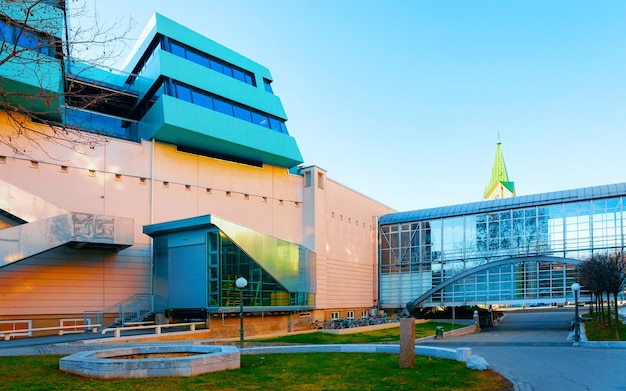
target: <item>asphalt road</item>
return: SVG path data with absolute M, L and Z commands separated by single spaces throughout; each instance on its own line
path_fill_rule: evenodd
M 491 368 L 509 378 L 516 385 L 516 390 L 553 391 L 567 390 L 572 391 L 626 391 L 626 349 L 589 348 L 576 346 L 568 338 L 574 312 L 557 312 L 509 313 L 496 328 L 483 329 L 480 333 L 460 337 L 424 342 L 423 344 L 446 347 L 470 347 L 473 353 L 486 359 Z

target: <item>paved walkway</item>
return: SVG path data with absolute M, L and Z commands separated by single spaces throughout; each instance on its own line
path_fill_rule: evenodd
M 484 357 L 493 369 L 509 378 L 514 384 L 516 390 L 549 391 L 626 391 L 626 343 L 620 343 L 621 348 L 614 348 L 619 345 L 603 344 L 607 348 L 597 347 L 587 347 L 585 343 L 576 346 L 568 339 L 573 312 L 540 312 L 536 313 L 509 313 L 498 327 L 484 330 L 480 333 L 426 342 L 422 343 L 429 346 L 456 347 L 470 347 L 473 354 Z

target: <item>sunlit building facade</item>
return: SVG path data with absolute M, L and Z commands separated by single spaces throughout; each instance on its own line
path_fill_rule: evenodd
M 0 142 L 0 329 L 58 326 L 65 320 L 105 323 L 106 313 L 126 305 L 149 304 L 148 312 L 162 319 L 206 318 L 215 334 L 236 335 L 239 309 L 242 303 L 252 332 L 308 328 L 311 320 L 366 315 L 376 302 L 376 217 L 394 210 L 332 180 L 322 168 L 305 164 L 296 141 L 287 128 L 287 117 L 279 97 L 273 93 L 273 77 L 267 68 L 161 15 L 155 15 L 120 72 L 80 62 L 55 49 L 63 39 L 66 16 L 64 1 L 38 1 L 30 11 L 54 30 L 30 23 L 24 28 L 24 2 L 0 1 L 2 42 L 17 43 L 20 55 L 0 67 L 0 79 L 6 99 L 19 99 L 13 106 L 28 110 L 0 112 L 0 136 L 7 140 L 16 138 L 16 131 L 27 129 L 44 136 L 24 153 Z M 55 134 L 96 135 L 95 142 L 64 148 L 46 136 Z M 233 281 L 242 276 L 249 281 L 241 299 Z M 18 72 L 13 63 L 30 66 Z M 24 31 L 36 39 L 22 39 Z M 345 275 L 351 275 L 350 284 L 345 284 Z

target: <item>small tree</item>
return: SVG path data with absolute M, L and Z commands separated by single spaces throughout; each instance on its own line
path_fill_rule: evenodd
M 91 67 L 107 65 L 120 55 L 127 42 L 126 36 L 133 24 L 131 19 L 126 26 L 118 19 L 108 24 L 102 23 L 96 10 L 91 16 L 84 2 L 72 1 L 72 23 L 68 23 L 68 13 L 66 1 L 58 1 L 58 7 L 53 7 L 50 0 L 0 0 L 0 82 L 0 110 L 6 114 L 11 130 L 0 133 L 0 143 L 8 147 L 15 155 L 28 157 L 34 150 L 42 151 L 51 158 L 47 145 L 54 144 L 79 152 L 84 152 L 106 142 L 106 138 L 98 134 L 65 129 L 63 118 L 67 101 L 81 110 L 96 107 L 99 103 L 111 98 L 116 92 L 102 89 L 95 92 L 85 84 L 81 74 Z M 75 67 L 79 58 L 87 66 Z
M 618 304 L 618 295 L 624 288 L 626 281 L 626 263 L 624 256 L 623 249 L 611 251 L 594 253 L 592 257 L 582 263 L 579 267 L 580 280 L 583 285 L 594 292 L 599 299 L 602 306 L 603 296 L 605 292 L 607 295 L 608 317 L 607 322 L 610 329 L 612 329 L 611 308 L 611 293 L 613 296 L 615 314 L 615 335 L 617 340 L 620 340 L 619 327 Z M 598 312 L 604 314 L 603 307 Z

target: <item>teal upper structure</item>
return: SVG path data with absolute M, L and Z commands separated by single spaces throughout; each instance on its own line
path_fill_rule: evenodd
M 19 9 L 0 22 L 0 32 L 4 50 L 16 43 L 20 54 L 0 68 L 0 87 L 5 91 L 15 91 L 10 111 L 19 111 L 20 107 L 27 108 L 26 116 L 39 117 L 55 124 L 133 141 L 152 140 L 175 145 L 179 150 L 259 166 L 265 164 L 292 169 L 303 162 L 296 140 L 288 132 L 285 124 L 287 117 L 281 102 L 271 89 L 272 77 L 267 68 L 159 14 L 155 14 L 126 64 L 124 73 L 69 59 L 58 44 L 64 36 L 65 6 L 63 1 L 42 1 L 35 10 L 43 16 L 38 19 L 42 25 L 29 26 L 24 30 L 24 10 Z M 4 0 L 3 9 L 11 10 L 10 2 Z
M 58 1 L 48 0 L 30 4 L 24 2 L 1 0 L 0 4 L 4 17 L 0 19 L 0 60 L 3 64 L 0 68 L 0 86 L 2 101 L 1 108 L 12 107 L 11 111 L 23 113 L 28 110 L 28 115 L 36 120 L 46 120 L 61 121 L 62 101 L 64 86 L 62 52 L 62 45 L 58 45 L 64 33 L 65 6 Z
M 219 44 L 156 13 L 129 65 L 131 76 L 128 81 L 139 90 L 139 100 L 136 110 L 139 114 L 138 133 L 140 138 L 158 140 L 173 144 L 184 150 L 254 164 L 266 164 L 291 168 L 303 162 L 295 139 L 288 134 L 285 124 L 287 118 L 279 98 L 273 94 L 271 87 L 272 78 L 270 72 L 264 67 Z

